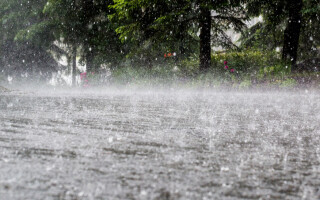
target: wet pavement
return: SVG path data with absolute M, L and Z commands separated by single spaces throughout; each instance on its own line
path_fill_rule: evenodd
M 0 199 L 134 199 L 320 199 L 320 95 L 315 92 L 253 92 L 173 91 L 149 91 L 131 92 L 122 91 L 90 92 L 66 92 L 0 93 Z

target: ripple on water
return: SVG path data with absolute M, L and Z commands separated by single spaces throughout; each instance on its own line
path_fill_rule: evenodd
M 208 92 L 198 93 L 187 92 L 163 93 L 152 92 L 148 93 L 132 93 L 51 95 L 39 94 L 24 94 L 0 95 L 0 195 L 5 199 L 180 199 L 320 199 L 320 126 L 318 122 L 320 118 L 320 98 L 319 94 L 285 93 L 212 93 Z

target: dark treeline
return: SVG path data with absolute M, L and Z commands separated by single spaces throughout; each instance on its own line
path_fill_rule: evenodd
M 319 57 L 320 33 L 320 2 L 316 0 L 212 0 L 209 1 L 201 0 L 192 1 L 188 0 L 77 0 L 0 0 L 0 69 L 4 74 L 17 73 L 21 74 L 25 73 L 48 74 L 60 67 L 56 60 L 62 56 L 66 56 L 69 66 L 73 66 L 72 72 L 76 74 L 75 58 L 80 56 L 80 61 L 86 64 L 88 71 L 96 71 L 103 65 L 111 69 L 127 64 L 151 69 L 155 64 L 164 62 L 163 54 L 173 52 L 177 54 L 175 62 L 187 59 L 191 56 L 197 56 L 199 63 L 199 72 L 205 72 L 209 69 L 216 67 L 211 61 L 212 47 L 221 47 L 227 50 L 242 51 L 248 49 L 267 51 L 280 50 L 283 62 L 291 65 L 294 71 L 297 62 Z M 235 32 L 242 35 L 236 46 L 226 32 L 231 29 Z M 247 22 L 260 15 L 263 20 L 250 27 L 246 26 Z

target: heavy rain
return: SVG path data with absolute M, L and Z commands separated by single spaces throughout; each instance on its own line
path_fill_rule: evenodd
M 41 199 L 55 200 L 94 199 L 150 199 L 155 200 L 196 199 L 320 199 L 320 18 L 320 4 L 318 0 L 268 0 L 218 1 L 162 0 L 0 0 L 0 200 Z

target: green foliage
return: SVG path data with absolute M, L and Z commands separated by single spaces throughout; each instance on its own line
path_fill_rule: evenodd
M 287 1 L 277 0 L 266 0 L 262 1 L 256 0 L 248 0 L 247 7 L 247 13 L 252 17 L 262 16 L 263 21 L 256 24 L 243 33 L 240 39 L 241 47 L 245 48 L 252 47 L 264 50 L 274 50 L 277 48 L 281 49 L 284 42 L 284 32 L 288 23 L 288 17 L 289 13 L 288 9 L 292 1 L 286 0 Z M 320 2 L 317 0 L 303 0 L 301 27 L 301 32 L 298 53 L 300 61 L 308 58 L 312 58 L 319 55 L 317 49 L 320 45 L 320 22 L 319 18 L 320 8 Z
M 8 1 L 0 1 L 0 25 L 1 23 L 0 35 L 1 37 L 5 36 L 8 39 L 14 39 L 17 33 L 21 30 L 25 30 L 30 26 L 38 23 L 44 20 L 45 16 L 42 13 L 42 7 L 46 4 L 46 0 L 33 1 L 25 0 L 12 0 Z
M 261 68 L 269 67 L 270 66 L 275 65 L 281 62 L 280 57 L 277 52 L 273 51 L 246 50 L 241 51 L 230 51 L 218 53 L 212 55 L 212 62 L 213 68 L 215 68 L 222 72 L 226 71 L 224 68 L 224 61 L 228 62 L 229 69 L 233 68 L 238 75 L 242 76 L 253 75 L 258 74 Z
M 242 81 L 239 85 L 239 89 L 247 89 L 251 87 L 252 85 L 252 84 L 251 80 L 246 80 Z
M 239 40 L 241 49 L 245 49 L 250 48 L 258 49 L 266 51 L 271 51 L 275 50 L 281 46 L 283 42 L 283 37 L 284 25 L 283 23 L 276 25 L 266 22 L 268 21 L 264 21 L 262 22 L 258 22 L 254 25 L 248 29 L 243 32 Z
M 285 64 L 280 63 L 278 64 L 266 67 L 261 68 L 258 77 L 261 79 L 268 77 L 270 79 L 278 78 L 282 79 L 286 76 L 288 76 L 291 72 L 291 68 L 290 66 Z
M 98 70 L 101 65 L 109 67 L 113 72 L 113 76 L 124 82 L 129 82 L 136 79 L 156 81 L 162 79 L 166 80 L 190 78 L 208 85 L 240 84 L 240 87 L 249 87 L 253 80 L 258 81 L 278 79 L 285 80 L 291 72 L 291 67 L 281 62 L 280 55 L 275 50 L 283 45 L 284 31 L 288 23 L 288 8 L 291 1 L 271 0 L 262 0 L 209 1 L 201 0 L 197 1 L 185 0 L 174 1 L 170 0 L 97 0 L 93 1 L 83 0 L 8 0 L 0 2 L 0 71 L 6 68 L 19 69 L 26 71 L 33 71 L 34 67 L 43 69 L 47 67 L 52 68 L 57 65 L 49 52 L 55 52 L 60 43 L 64 48 L 59 51 L 71 58 L 70 47 L 77 46 L 77 52 L 81 62 L 88 65 L 88 71 Z M 319 18 L 320 4 L 319 0 L 303 0 L 302 18 L 302 34 L 300 38 L 299 55 L 301 59 L 319 56 L 318 50 L 320 45 L 320 22 Z M 212 65 L 207 74 L 201 74 L 199 66 L 200 48 L 200 36 L 201 8 L 210 9 L 212 26 L 210 46 L 226 48 L 226 51 L 212 54 Z M 240 48 L 233 44 L 230 38 L 225 32 L 231 29 L 242 33 L 241 44 Z M 261 15 L 264 20 L 245 30 L 245 21 L 252 17 Z M 163 54 L 176 52 L 177 57 L 164 59 Z M 224 69 L 224 61 L 228 61 L 229 70 Z M 229 72 L 231 68 L 235 69 L 234 73 Z
M 225 32 L 233 27 L 236 31 L 241 31 L 245 25 L 243 21 L 247 19 L 240 1 L 234 1 L 227 3 L 224 1 L 199 1 L 195 2 L 190 0 L 174 1 L 167 0 L 163 1 L 143 0 L 114 0 L 115 4 L 110 6 L 116 12 L 109 17 L 120 25 L 115 29 L 123 42 L 130 41 L 132 45 L 136 45 L 130 53 L 131 55 L 140 52 L 138 49 L 143 48 L 144 52 L 154 55 L 162 51 L 161 53 L 168 51 L 177 52 L 179 56 L 178 59 L 182 60 L 199 51 L 199 37 L 197 33 L 200 31 L 199 22 L 202 16 L 200 7 L 208 8 L 216 13 L 212 18 L 212 39 L 211 44 L 231 48 L 236 48 L 230 38 Z M 149 46 L 140 45 L 148 42 Z M 145 65 L 150 65 L 149 60 Z M 145 53 L 141 57 L 146 57 Z
M 192 77 L 198 74 L 199 72 L 199 61 L 196 56 L 197 55 L 194 55 L 190 57 L 184 60 L 183 60 L 178 64 L 179 68 L 180 69 L 182 74 L 187 77 Z
M 179 72 L 175 66 L 165 65 L 158 65 L 160 66 L 156 66 L 151 69 L 147 70 L 143 67 L 135 67 L 137 68 L 129 67 L 123 67 L 115 68 L 112 72 L 112 79 L 113 83 L 124 84 L 133 84 L 152 85 L 156 86 L 159 84 L 166 85 L 170 85 L 175 83 L 182 78 Z
M 110 0 L 98 0 L 94 1 L 78 0 L 48 0 L 48 4 L 44 8 L 44 13 L 48 15 L 51 23 L 56 25 L 50 30 L 55 30 L 56 34 L 55 39 L 60 42 L 71 46 L 76 45 L 78 48 L 78 53 L 80 53 L 81 61 L 87 64 L 87 71 L 93 71 L 98 70 L 99 66 L 103 64 L 114 65 L 118 65 L 119 63 L 124 57 L 127 51 L 127 46 L 121 43 L 115 30 L 117 29 L 118 25 L 110 22 L 108 15 L 112 12 L 108 7 L 114 3 Z
M 293 88 L 297 85 L 297 81 L 295 79 L 289 78 L 281 82 L 280 87 L 285 88 Z
M 320 2 L 317 0 L 304 0 L 303 3 L 303 7 L 302 14 L 303 18 L 302 27 L 302 31 L 303 33 L 300 38 L 300 48 L 298 52 L 300 56 L 300 60 L 304 60 L 310 58 L 319 57 L 320 37 L 320 15 L 319 17 L 320 9 Z
M 19 41 L 21 42 L 26 41 L 31 42 L 39 46 L 44 46 L 47 48 L 49 48 L 51 44 L 54 40 L 54 36 L 52 33 L 52 28 L 55 26 L 49 21 L 41 21 L 41 22 L 34 24 L 29 27 L 25 29 L 20 30 L 16 35 L 14 39 L 15 41 Z
M 52 68 L 56 64 L 46 50 L 48 49 L 53 36 L 47 23 L 47 17 L 42 12 L 44 6 L 47 2 L 47 0 L 32 1 L 26 0 L 12 0 L 8 1 L 0 1 L 0 60 L 2 72 L 7 73 L 15 73 L 17 76 L 20 73 L 26 73 L 40 76 L 37 72 L 48 75 Z

